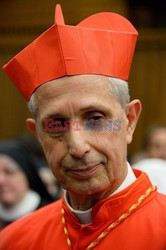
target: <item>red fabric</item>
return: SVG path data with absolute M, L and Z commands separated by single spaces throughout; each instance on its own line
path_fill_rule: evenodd
M 22 94 L 28 100 L 37 87 L 44 83 L 54 79 L 68 75 L 89 74 L 100 74 L 115 77 L 126 80 L 128 79 L 131 64 L 137 37 L 138 33 L 129 21 L 120 15 L 113 13 L 101 13 L 93 15 L 84 20 L 76 26 L 65 25 L 62 12 L 60 6 L 57 4 L 55 18 L 55 24 L 41 35 L 33 42 L 7 63 L 3 68 L 9 77 Z
M 90 243 L 96 239 L 99 234 L 103 231 L 122 214 L 127 211 L 132 204 L 137 202 L 138 198 L 145 193 L 148 188 L 152 186 L 146 174 L 137 170 L 135 172 L 138 178 L 132 185 L 120 192 L 99 202 L 93 207 L 92 214 L 93 220 L 91 224 L 85 225 L 81 225 L 75 216 L 70 212 L 63 199 L 39 210 L 14 223 L 1 232 L 0 237 L 0 249 L 3 250 L 38 250 L 36 249 L 51 250 L 60 249 L 67 250 L 68 248 L 63 230 L 63 226 L 61 220 L 61 209 L 63 203 L 65 210 L 65 215 L 68 229 L 74 250 L 84 250 Z M 166 250 L 166 196 L 158 193 L 155 191 L 148 196 L 139 207 L 138 209 L 114 229 L 96 246 L 96 250 L 100 249 L 127 250 Z

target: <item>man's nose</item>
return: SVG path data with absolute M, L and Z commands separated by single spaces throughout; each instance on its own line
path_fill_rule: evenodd
M 75 131 L 73 130 L 68 133 L 68 139 L 67 137 L 68 142 L 69 154 L 74 157 L 78 158 L 82 158 L 83 156 L 89 152 L 90 152 L 90 147 L 88 137 L 87 132 L 82 129 L 79 131 Z

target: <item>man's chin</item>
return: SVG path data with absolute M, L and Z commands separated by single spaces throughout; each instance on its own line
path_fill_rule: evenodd
M 90 181 L 83 181 L 79 182 L 73 181 L 73 183 L 69 186 L 71 187 L 66 187 L 65 189 L 70 193 L 76 196 L 78 196 L 78 198 L 82 196 L 91 196 L 96 195 L 98 196 L 99 194 L 104 192 L 105 194 L 106 187 L 96 183 L 92 180 L 88 180 Z

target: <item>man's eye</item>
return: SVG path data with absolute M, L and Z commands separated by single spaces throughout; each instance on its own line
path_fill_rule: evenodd
M 95 120 L 95 121 L 103 119 L 105 115 L 103 115 L 105 114 L 99 111 L 90 111 L 86 113 L 85 118 L 89 120 Z
M 64 127 L 64 122 L 66 121 L 62 120 L 48 119 L 47 119 L 43 125 L 45 130 L 52 131 L 50 130 L 59 131 L 62 130 L 60 129 Z
M 89 119 L 98 120 L 99 120 L 103 118 L 104 117 L 100 115 L 97 115 L 93 116 Z
M 58 120 L 54 118 L 55 119 L 48 119 L 45 123 L 44 130 L 43 128 L 44 132 L 46 132 L 51 136 L 56 137 L 61 136 L 64 132 L 69 131 L 70 127 L 70 122 L 64 119 L 58 119 Z
M 58 129 L 61 130 L 59 129 L 64 127 L 65 120 L 55 120 L 52 125 L 53 127 Z
M 87 118 L 90 119 L 96 120 L 94 121 L 100 120 L 104 118 L 104 114 L 103 114 L 100 112 L 91 112 L 87 114 Z

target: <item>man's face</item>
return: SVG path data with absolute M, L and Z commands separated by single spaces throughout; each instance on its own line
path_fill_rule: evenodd
M 128 122 L 118 101 L 112 97 L 108 88 L 108 78 L 96 75 L 82 75 L 78 76 L 66 77 L 49 82 L 43 85 L 38 89 L 36 98 L 38 109 L 38 117 L 36 123 L 37 136 L 43 147 L 46 157 L 54 175 L 64 188 L 72 193 L 85 195 L 89 195 L 97 193 L 111 193 L 119 186 L 126 176 L 126 160 L 128 136 L 127 126 Z M 73 125 L 71 131 L 46 131 L 45 124 L 48 118 L 54 118 L 54 121 L 69 121 Z M 103 126 L 103 131 L 98 131 L 85 128 L 85 120 L 91 119 L 109 123 L 113 122 L 112 129 L 105 129 Z M 120 125 L 119 131 L 113 131 L 117 128 L 115 121 Z M 73 122 L 79 122 L 77 129 Z

